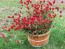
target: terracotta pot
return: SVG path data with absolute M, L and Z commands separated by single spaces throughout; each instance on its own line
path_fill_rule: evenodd
M 47 44 L 49 40 L 50 32 L 49 30 L 48 32 L 40 35 L 33 35 L 29 33 L 28 34 L 28 40 L 31 45 L 35 47 L 39 47 Z

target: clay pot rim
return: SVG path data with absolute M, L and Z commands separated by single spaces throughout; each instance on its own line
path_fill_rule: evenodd
M 47 32 L 42 34 L 36 35 L 35 35 L 28 33 L 29 35 L 34 36 L 44 36 L 50 33 L 51 29 Z

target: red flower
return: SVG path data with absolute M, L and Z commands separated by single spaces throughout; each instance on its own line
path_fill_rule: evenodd
M 14 16 L 11 17 L 14 18 Z
M 54 14 L 53 17 L 54 19 L 56 16 L 56 14 Z
M 33 24 L 34 22 L 34 20 L 30 20 L 30 24 Z
M 40 3 L 44 1 L 42 0 L 40 0 Z
M 26 5 L 30 4 L 28 2 L 24 2 L 25 6 Z
M 11 30 L 11 28 L 8 28 L 9 33 Z
M 51 9 L 54 10 L 54 8 Z
M 22 2 L 24 1 L 20 0 L 20 4 L 24 3 Z
M 54 5 L 56 1 L 56 0 L 54 0 L 53 3 Z
M 46 11 L 45 12 L 49 10 L 49 5 L 47 4 L 45 8 Z
M 11 18 L 11 16 L 8 16 L 8 18 Z
M 12 20 L 17 24 L 20 24 L 20 18 L 19 17 Z
M 20 24 L 18 27 L 17 25 L 17 29 L 20 30 L 21 28 Z
M 18 25 L 18 27 L 17 25 L 15 29 L 14 27 L 14 30 L 19 30 L 25 26 L 22 27 L 21 25 Z
M 14 30 L 18 30 L 18 28 L 14 28 Z
M 29 25 L 30 24 L 29 21 L 25 21 L 27 22 L 24 22 L 24 24 Z
M 6 30 L 7 27 L 5 26 L 3 27 L 1 28 L 5 30 Z
M 32 0 L 27 0 L 29 2 Z
M 36 19 L 39 21 L 41 21 L 43 17 L 44 16 L 40 16 Z
M 29 6 L 27 6 L 27 9 L 30 10 Z
M 62 17 L 62 15 L 59 16 Z
M 22 20 L 23 25 L 24 24 L 29 25 L 29 22 L 25 16 Z
M 2 38 L 5 38 L 6 37 L 4 33 L 1 34 Z
M 20 27 L 22 28 L 23 26 L 23 29 L 27 29 L 25 28 L 29 27 L 23 24 L 24 25 Z
M 44 23 L 48 22 L 47 19 L 44 19 L 43 22 Z
M 47 15 L 51 18 L 52 18 L 52 15 L 50 14 Z
M 30 20 L 30 24 L 33 24 L 36 19 L 36 17 L 34 16 L 32 16 L 28 19 Z
M 64 2 L 65 1 L 61 1 L 62 5 Z
M 62 11 L 59 12 L 62 13 Z
M 40 12 L 38 11 L 36 11 L 36 14 L 40 14 Z
M 49 5 L 53 6 L 52 5 L 52 3 L 48 1 Z
M 23 22 L 27 21 L 27 18 L 25 17 L 22 19 L 22 23 Z
M 31 3 L 31 0 L 27 0 L 28 3 Z
M 59 7 L 55 7 L 55 9 L 59 10 Z
M 25 25 L 23 24 L 22 23 L 21 28 L 25 28 Z
M 35 14 L 39 14 L 41 13 L 37 10 L 34 10 Z
M 22 17 L 21 16 L 21 14 L 18 14 L 18 18 Z
M 53 9 L 51 8 L 50 6 L 49 10 Z
M 9 27 L 12 29 L 16 26 L 13 24 Z
M 23 12 L 19 11 L 20 14 Z
M 30 22 L 31 21 L 36 19 L 36 17 L 32 16 L 30 17 L 29 18 Z

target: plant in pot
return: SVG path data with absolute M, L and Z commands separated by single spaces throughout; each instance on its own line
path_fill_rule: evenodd
M 58 6 L 54 6 L 56 2 L 55 0 L 51 1 L 53 2 L 42 0 L 37 1 L 33 0 L 35 1 L 29 0 L 24 1 L 20 0 L 21 8 L 20 7 L 20 12 L 19 13 L 12 16 L 8 16 L 9 19 L 12 19 L 12 21 L 10 25 L 10 28 L 9 26 L 7 27 L 9 32 L 11 29 L 17 30 L 21 30 L 21 29 L 26 31 L 27 32 L 28 40 L 32 46 L 38 47 L 39 46 L 46 45 L 48 43 L 50 34 L 50 29 L 53 21 L 56 17 L 56 15 L 55 10 L 59 11 L 61 14 L 62 12 L 59 8 Z M 23 11 L 25 7 L 26 8 L 25 11 L 27 13 L 21 12 L 22 9 Z M 23 14 L 28 14 L 25 16 L 23 16 Z M 23 7 L 24 7 L 24 8 L 23 9 Z M 61 16 L 61 15 L 60 14 L 60 16 Z M 16 18 L 16 16 L 17 16 L 17 17 Z

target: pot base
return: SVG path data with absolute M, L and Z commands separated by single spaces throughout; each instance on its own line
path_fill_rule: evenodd
M 30 44 L 34 47 L 38 47 L 45 46 L 48 42 L 49 40 L 50 32 L 47 32 L 47 33 L 39 35 L 34 35 L 28 34 L 28 40 Z
M 46 44 L 41 46 L 36 46 L 32 45 L 30 46 L 37 47 L 41 47 L 46 45 L 47 43 L 48 45 L 48 41 Z
M 38 41 L 32 40 L 28 38 L 29 43 L 34 47 L 40 47 L 46 45 L 48 43 L 49 37 L 46 38 L 46 39 Z

